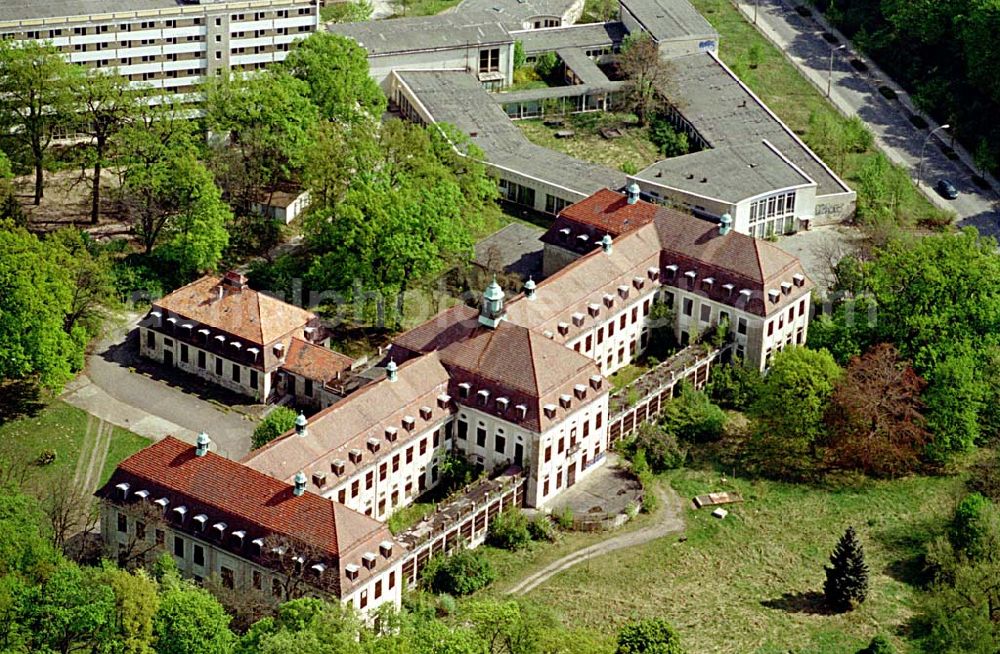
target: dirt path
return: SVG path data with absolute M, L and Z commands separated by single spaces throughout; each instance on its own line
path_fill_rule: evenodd
M 113 430 L 113 425 L 99 418 L 90 415 L 87 425 L 87 431 L 83 440 L 73 479 L 74 485 L 83 490 L 89 492 L 97 488 L 107 457 Z
M 658 488 L 656 492 L 661 504 L 659 511 L 655 514 L 653 523 L 636 531 L 620 535 L 579 550 L 553 562 L 520 582 L 506 592 L 512 595 L 525 595 L 559 573 L 587 560 L 610 553 L 617 550 L 640 545 L 671 534 L 682 532 L 684 528 L 683 513 L 683 502 L 673 489 Z

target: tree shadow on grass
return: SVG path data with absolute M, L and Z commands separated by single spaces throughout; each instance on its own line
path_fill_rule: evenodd
M 825 603 L 825 597 L 822 593 L 814 591 L 806 591 L 808 592 L 786 593 L 779 598 L 761 601 L 761 605 L 765 607 L 784 611 L 788 613 L 799 613 L 813 615 L 830 615 L 836 613 Z
M 36 415 L 45 405 L 42 399 L 39 387 L 33 381 L 17 380 L 15 381 L 0 381 L 0 425 L 22 418 Z

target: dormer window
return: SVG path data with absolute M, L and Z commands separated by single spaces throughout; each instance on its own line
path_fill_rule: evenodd
M 207 524 L 207 515 L 203 514 L 199 514 L 193 517 L 193 521 L 197 526 L 198 531 L 204 531 Z
M 518 418 L 522 420 L 526 418 L 528 407 L 523 404 L 519 404 L 515 406 L 516 413 L 517 411 Z
M 600 375 L 594 375 L 590 377 L 590 386 L 596 390 L 600 389 L 602 385 L 603 379 Z
M 146 500 L 150 496 L 150 492 L 144 489 L 136 492 L 135 496 L 141 500 Z
M 178 506 L 173 509 L 173 513 L 177 514 L 179 521 L 183 521 L 188 511 L 187 506 Z
M 769 298 L 773 304 L 779 301 L 780 296 L 780 292 L 776 289 L 771 289 L 768 293 Z
M 120 483 L 114 488 L 119 492 L 119 496 L 121 500 L 127 499 L 128 493 L 130 486 L 128 483 Z
M 651 267 L 647 269 L 647 274 L 648 278 L 652 281 L 656 281 L 659 277 L 659 270 L 655 267 Z
M 752 293 L 751 289 L 741 289 L 740 293 L 741 299 L 747 302 L 751 299 Z
M 574 325 L 580 327 L 583 325 L 585 318 L 584 314 L 576 312 L 578 313 L 573 313 L 571 318 Z
M 311 566 L 310 569 L 316 576 L 322 576 L 326 569 L 325 565 L 321 563 L 318 563 Z
M 629 295 L 630 290 L 629 286 L 625 285 L 618 286 L 618 292 L 619 296 L 623 299 L 627 299 Z
M 782 282 L 781 285 L 781 291 L 786 295 L 790 293 L 792 288 L 792 283 L 788 282 Z
M 570 395 L 562 394 L 559 398 L 559 403 L 562 408 L 566 409 L 570 409 L 572 399 Z
M 442 408 L 447 408 L 450 404 L 451 398 L 448 394 L 442 394 L 437 397 L 438 406 Z
M 356 465 L 360 463 L 362 459 L 362 451 L 359 449 L 353 449 L 349 451 L 349 459 L 352 463 Z
M 500 397 L 496 399 L 496 404 L 498 411 L 502 412 L 506 412 L 509 405 L 509 399 L 505 397 Z
M 589 236 L 585 234 L 580 234 L 582 235 L 577 236 L 577 240 L 580 245 L 586 245 L 589 241 Z
M 408 431 L 412 431 L 415 427 L 415 417 L 407 415 L 403 417 L 402 422 L 402 426 Z
M 331 462 L 331 469 L 333 473 L 339 476 L 343 475 L 345 471 L 346 463 L 342 460 L 338 459 Z
M 731 283 L 727 283 L 722 286 L 722 287 L 726 292 L 727 297 L 732 295 L 733 291 L 735 290 L 735 286 Z
M 273 346 L 273 353 L 276 358 L 280 359 L 284 359 L 284 344 L 278 343 Z
M 568 228 L 563 228 L 559 230 L 560 236 L 564 243 L 570 238 L 571 232 L 570 228 L 566 227 Z
M 428 406 L 424 406 L 420 408 L 419 412 L 421 419 L 426 421 L 430 420 L 433 414 L 432 408 Z
M 713 287 L 715 282 L 714 278 L 710 277 L 708 277 L 702 280 L 703 287 L 704 286 L 710 289 Z
M 385 558 L 391 558 L 393 550 L 393 543 L 390 541 L 382 541 L 379 545 L 380 554 Z
M 585 399 L 587 391 L 586 385 L 578 384 L 574 386 L 574 393 L 577 398 L 581 400 Z
M 367 439 L 367 447 L 372 453 L 376 453 L 380 449 L 381 441 L 374 437 Z
M 606 306 L 610 308 L 614 305 L 614 296 L 610 294 L 604 294 L 603 301 Z
M 169 504 L 169 500 L 166 497 L 163 497 L 158 499 L 153 503 L 159 505 L 164 511 Z
M 634 287 L 638 290 L 644 289 L 645 281 L 642 277 L 635 276 L 632 281 Z
M 219 346 L 221 346 L 225 344 L 225 336 L 220 334 L 215 336 L 215 340 L 218 342 Z
M 393 427 L 386 427 L 384 431 L 385 437 L 388 442 L 395 442 L 398 437 L 398 432 L 397 428 Z
M 254 546 L 254 550 L 255 554 L 259 555 L 262 553 L 264 545 L 264 539 L 260 538 L 252 540 L 252 545 Z
M 560 334 L 564 336 L 568 334 L 569 329 L 570 325 L 564 322 L 559 322 L 557 327 Z
M 553 404 L 546 404 L 543 408 L 545 416 L 550 419 L 554 418 L 556 414 L 557 407 Z
M 693 287 L 697 277 L 697 272 L 693 270 L 689 270 L 684 273 L 684 275 L 687 280 L 689 287 Z
M 370 552 L 365 552 L 362 557 L 362 563 L 366 569 L 371 570 L 375 568 L 377 561 L 377 554 Z
M 667 276 L 671 278 L 675 276 L 678 270 L 678 266 L 675 264 L 666 265 L 664 269 Z
M 198 332 L 200 334 L 204 337 L 206 344 L 208 340 L 210 335 L 210 330 L 206 328 L 202 328 L 204 329 L 199 329 Z
M 353 564 L 347 564 L 345 567 L 345 573 L 349 580 L 353 581 L 357 579 L 360 569 L 359 565 Z
M 468 398 L 471 393 L 471 384 L 467 383 L 468 382 L 459 383 L 460 397 L 464 398 Z
M 793 277 L 793 281 L 795 285 L 800 287 L 804 286 L 805 280 L 805 276 L 797 272 Z
M 592 303 L 593 304 L 588 305 L 588 312 L 590 316 L 595 318 L 599 315 L 600 311 L 600 305 Z
M 218 522 L 212 525 L 213 530 L 219 538 L 223 537 L 227 528 L 227 524 L 223 522 Z
M 485 406 L 488 402 L 490 396 L 490 392 L 484 389 L 479 391 L 477 395 L 478 395 L 479 403 L 480 405 Z
M 241 548 L 242 548 L 246 534 L 246 532 L 242 530 L 232 532 L 232 538 L 235 543 Z

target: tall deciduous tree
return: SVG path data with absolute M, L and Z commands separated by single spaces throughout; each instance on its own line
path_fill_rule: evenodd
M 634 36 L 630 35 L 623 46 L 619 64 L 620 69 L 626 81 L 625 94 L 629 105 L 638 117 L 640 125 L 646 126 L 664 103 L 663 94 L 667 92 L 672 78 L 671 65 L 661 58 L 657 45 L 647 33 L 641 32 Z
M 294 44 L 283 64 L 292 76 L 306 83 L 308 87 L 308 96 L 319 110 L 321 118 L 332 121 L 353 121 L 366 117 L 380 118 L 386 107 L 386 98 L 377 83 L 370 77 L 366 51 L 352 39 L 327 32 L 318 32 Z
M 60 264 L 69 275 L 73 290 L 69 311 L 64 320 L 64 330 L 70 335 L 78 328 L 83 328 L 88 338 L 97 335 L 105 318 L 118 307 L 112 261 L 105 251 L 84 232 L 73 229 L 64 229 L 56 232 L 50 237 Z
M 160 602 L 153 620 L 155 640 L 155 649 L 158 654 L 227 654 L 232 651 L 235 638 L 229 626 L 230 619 L 218 601 L 206 591 L 191 584 L 168 575 L 164 580 L 164 589 L 160 596 Z
M 75 109 L 71 89 L 76 69 L 63 59 L 58 49 L 53 46 L 30 40 L 24 41 L 2 40 L 0 44 L 0 125 L 5 126 L 4 137 L 18 141 L 28 152 L 35 174 L 34 203 L 39 204 L 44 194 L 44 158 L 52 138 L 55 125 L 73 115 Z
M 901 361 L 895 348 L 888 344 L 879 344 L 861 357 L 854 358 L 834 390 L 827 415 L 832 453 L 839 466 L 859 469 L 871 475 L 892 476 L 913 471 L 929 437 L 925 429 L 920 396 L 925 385 L 906 361 Z
M 123 76 L 99 69 L 91 69 L 73 87 L 75 104 L 80 110 L 78 130 L 91 136 L 93 174 L 91 200 L 91 223 L 96 224 L 99 217 L 101 194 L 101 173 L 106 164 L 111 140 L 136 114 L 140 97 Z
M 753 455 L 761 469 L 773 475 L 794 477 L 807 474 L 817 458 L 820 439 L 824 432 L 823 418 L 836 383 L 843 373 L 827 350 L 816 351 L 801 347 L 790 347 L 775 354 L 758 399 L 751 407 L 750 414 L 754 421 Z
M 235 77 L 208 85 L 206 92 L 206 124 L 216 138 L 211 155 L 211 167 L 237 213 L 246 214 L 253 210 L 254 203 L 268 200 L 264 195 L 275 183 L 297 177 L 306 151 L 313 139 L 319 115 L 316 107 L 309 98 L 310 89 L 307 84 L 283 71 L 261 73 L 250 77 Z
M 14 228 L 8 224 L 0 229 L 0 343 L 0 378 L 15 379 L 38 378 L 42 385 L 58 390 L 83 363 L 84 338 L 67 333 L 64 327 L 73 303 L 74 287 L 68 271 L 61 264 L 61 258 L 53 245 L 42 241 L 22 228 Z
M 847 528 L 830 557 L 831 565 L 825 568 L 826 578 L 824 585 L 824 594 L 828 604 L 838 610 L 850 610 L 855 603 L 860 604 L 868 598 L 868 568 L 865 561 L 863 548 L 852 526 Z

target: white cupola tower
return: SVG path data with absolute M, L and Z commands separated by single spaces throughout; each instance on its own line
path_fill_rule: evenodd
M 480 324 L 495 329 L 500 322 L 505 319 L 504 310 L 504 300 L 505 294 L 494 276 L 493 280 L 486 289 L 483 295 L 482 305 L 479 317 Z

